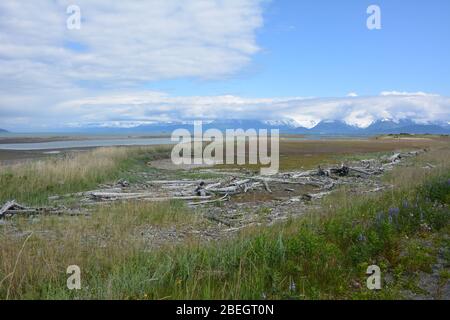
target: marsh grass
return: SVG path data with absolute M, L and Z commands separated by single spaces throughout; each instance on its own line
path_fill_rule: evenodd
M 148 227 L 155 229 L 190 227 L 194 228 L 200 224 L 206 223 L 202 218 L 194 212 L 187 209 L 184 203 L 178 201 L 164 202 L 141 202 L 133 201 L 101 207 L 89 217 L 46 216 L 27 218 L 15 218 L 13 230 L 5 226 L 0 226 L 0 287 L 1 297 L 15 297 L 24 289 L 24 294 L 21 298 L 34 297 L 48 298 L 47 294 L 53 294 L 52 290 L 58 287 L 65 275 L 65 269 L 70 265 L 77 264 L 85 271 L 84 276 L 93 277 L 92 281 L 102 280 L 103 276 L 110 274 L 116 266 L 126 264 L 128 260 L 144 251 L 152 252 L 156 250 L 151 243 L 146 243 L 140 232 Z M 24 245 L 24 237 L 30 237 Z M 20 262 L 15 268 L 16 260 Z M 24 251 L 19 255 L 20 249 Z
M 167 148 L 159 147 L 118 147 L 114 148 L 100 148 L 83 152 L 66 154 L 62 157 L 58 157 L 11 165 L 0 165 L 0 203 L 14 199 L 30 205 L 47 203 L 48 196 L 88 190 L 92 188 L 96 188 L 98 184 L 112 181 L 118 178 L 133 178 L 129 171 L 136 167 L 142 166 L 146 162 L 158 157 L 167 156 Z
M 346 161 L 366 159 L 371 157 L 373 158 L 394 152 L 417 150 L 428 148 L 431 146 L 447 148 L 450 143 L 450 138 L 446 136 L 428 136 L 424 138 L 420 136 L 417 137 L 397 138 L 386 136 L 364 139 L 322 140 L 288 141 L 284 140 L 280 140 L 280 170 L 284 171 L 315 168 L 319 165 L 330 164 L 339 164 Z M 218 168 L 228 169 L 243 168 L 256 172 L 261 168 L 260 164 L 253 164 L 237 165 L 236 159 L 233 164 L 224 164 L 215 166 Z M 248 161 L 248 146 L 245 155 Z

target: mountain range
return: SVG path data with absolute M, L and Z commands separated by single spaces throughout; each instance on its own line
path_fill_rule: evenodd
M 306 128 L 299 125 L 296 121 L 291 119 L 263 121 L 261 120 L 219 120 L 203 121 L 203 131 L 213 128 L 223 131 L 227 129 L 279 129 L 280 133 L 291 134 L 339 135 L 364 135 L 387 134 L 398 134 L 402 133 L 413 134 L 450 134 L 450 125 L 448 122 L 436 123 L 427 123 L 423 124 L 408 120 L 395 121 L 386 119 L 373 122 L 370 126 L 363 128 L 348 124 L 342 121 L 330 120 L 325 120 L 320 122 L 315 126 L 311 128 Z M 137 123 L 130 125 L 123 125 L 119 122 L 112 124 L 105 123 L 99 124 L 92 124 L 85 126 L 81 126 L 68 130 L 75 132 L 102 133 L 170 133 L 177 129 L 182 129 L 193 130 L 193 122 L 183 121 L 173 121 L 169 122 Z
M 4 129 L 1 129 L 0 127 L 0 133 L 7 133 L 8 131 Z

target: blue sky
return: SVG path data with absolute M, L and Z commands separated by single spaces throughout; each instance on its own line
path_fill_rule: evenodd
M 392 1 L 336 0 L 185 0 L 112 2 L 103 0 L 45 0 L 29 1 L 4 0 L 0 4 L 0 128 L 30 130 L 55 130 L 62 127 L 90 124 L 133 125 L 154 121 L 208 119 L 228 117 L 272 120 L 293 119 L 300 125 L 310 127 L 325 119 L 340 120 L 363 127 L 376 120 L 388 118 L 394 120 L 408 119 L 418 122 L 450 121 L 450 36 L 450 2 L 446 0 L 398 0 Z M 374 4 L 381 8 L 381 30 L 370 30 L 366 27 L 367 7 Z M 81 30 L 67 30 L 67 6 L 77 4 L 81 11 Z
M 344 1 L 322 0 L 311 1 L 281 0 L 270 2 L 264 6 L 264 26 L 257 31 L 257 41 L 262 51 L 254 56 L 252 64 L 231 78 L 221 81 L 205 81 L 190 79 L 149 83 L 148 87 L 161 89 L 175 94 L 188 95 L 201 93 L 206 94 L 234 94 L 255 97 L 267 95 L 276 96 L 317 96 L 321 97 L 342 96 L 349 92 L 356 92 L 362 95 L 374 95 L 386 90 L 411 91 L 423 91 L 450 95 L 450 2 L 445 0 L 419 1 L 396 0 L 380 1 L 348 0 Z M 382 16 L 382 30 L 368 30 L 366 26 L 367 7 L 372 4 L 380 5 Z

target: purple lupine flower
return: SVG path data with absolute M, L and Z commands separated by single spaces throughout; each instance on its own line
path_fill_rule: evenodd
M 398 207 L 391 207 L 393 208 L 389 208 L 388 213 L 390 215 L 394 216 L 399 214 L 400 210 Z
M 400 209 L 396 207 L 394 208 L 389 208 L 388 213 L 389 224 L 390 223 L 394 222 L 397 223 L 399 214 L 400 213 Z

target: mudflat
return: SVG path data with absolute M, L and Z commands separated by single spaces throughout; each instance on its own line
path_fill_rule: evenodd
M 89 137 L 81 137 L 59 136 L 54 136 L 52 137 L 0 137 L 0 144 L 7 144 L 28 143 L 41 143 L 45 142 L 66 141 L 78 141 L 89 140 Z
M 63 154 L 69 152 L 76 152 L 85 151 L 93 148 L 83 148 L 71 149 L 67 149 L 49 150 L 4 150 L 0 149 L 0 165 L 3 164 L 3 165 L 14 164 L 34 160 L 38 159 L 42 159 Z
M 9 144 L 32 143 L 44 143 L 48 142 L 69 141 L 77 141 L 96 140 L 123 139 L 128 139 L 132 138 L 137 139 L 165 138 L 171 137 L 168 135 L 160 135 L 157 134 L 153 135 L 97 135 L 65 136 L 52 136 L 34 137 L 28 136 L 20 137 L 22 136 L 8 137 L 0 137 L 0 144 Z

